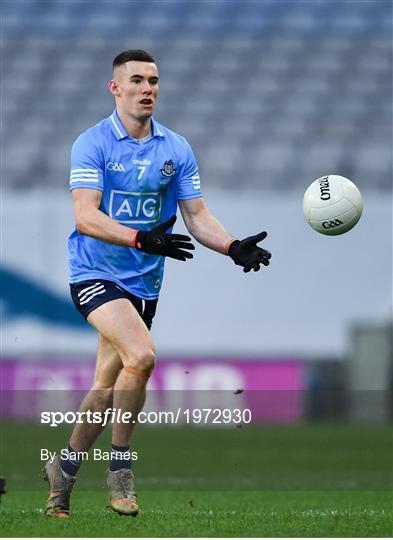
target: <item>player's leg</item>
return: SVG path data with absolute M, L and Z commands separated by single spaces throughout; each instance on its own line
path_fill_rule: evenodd
M 98 342 L 97 359 L 93 385 L 91 389 L 85 397 L 80 408 L 81 411 L 89 411 L 87 410 L 102 412 L 112 406 L 113 396 L 113 392 L 116 380 L 123 366 L 120 356 L 108 340 L 99 334 Z M 88 423 L 86 421 L 80 424 L 75 424 L 70 440 L 70 446 L 77 451 L 86 451 L 90 449 L 94 442 L 103 430 L 102 423 Z
M 97 282 L 93 280 L 71 285 L 71 293 L 75 306 L 82 315 L 100 331 L 101 324 L 105 330 L 104 335 L 100 334 L 96 373 L 93 388 L 95 393 L 89 393 L 82 404 L 81 410 L 104 410 L 110 403 L 115 380 L 123 366 L 133 375 L 119 380 L 119 390 L 125 390 L 133 402 L 129 407 L 129 398 L 124 404 L 121 398 L 121 392 L 117 397 L 119 402 L 115 404 L 116 408 L 130 409 L 135 416 L 143 405 L 145 395 L 146 375 L 150 370 L 154 356 L 153 348 L 146 326 L 150 328 L 155 311 L 156 301 L 143 302 L 109 281 Z M 57 456 L 52 464 L 46 464 L 45 475 L 52 487 L 46 511 L 47 515 L 68 515 L 69 495 L 75 478 L 73 474 L 63 473 L 60 468 L 60 460 Z M 70 442 L 75 453 L 87 450 L 102 431 L 101 424 L 85 424 L 77 425 Z M 132 322 L 126 324 L 127 332 L 113 332 L 113 320 L 123 320 L 123 313 L 131 314 Z M 102 304 L 116 304 L 115 300 L 120 298 L 126 310 L 101 309 Z M 120 443 L 123 436 L 123 429 L 127 432 L 125 437 L 129 440 L 131 430 L 135 424 L 120 426 Z M 135 344 L 123 343 L 122 333 L 127 335 L 129 330 L 134 337 Z M 101 307 L 96 326 L 92 320 L 97 309 Z M 136 513 L 134 508 L 127 504 L 126 513 Z M 62 506 L 56 504 L 58 495 L 62 496 Z M 134 348 L 134 353 L 129 353 L 129 347 Z M 131 477 L 128 483 L 133 490 Z M 115 348 L 111 342 L 112 337 L 116 344 Z M 142 315 L 144 322 L 139 317 L 138 310 Z M 124 351 L 120 357 L 118 350 Z M 75 461 L 71 466 L 79 466 Z M 131 302 L 136 305 L 138 312 L 133 306 Z M 144 303 L 145 309 L 141 310 Z M 136 391 L 130 393 L 130 389 Z
M 75 482 L 75 478 L 81 462 L 78 458 L 79 452 L 88 451 L 103 429 L 101 423 L 89 423 L 85 422 L 81 424 L 75 424 L 68 446 L 68 454 L 62 457 L 56 456 L 53 461 L 46 463 L 44 470 L 44 477 L 49 481 L 50 491 L 45 511 L 46 515 L 57 517 L 68 517 L 71 491 Z M 84 399 L 80 407 L 80 411 L 92 410 L 101 412 L 112 405 L 113 391 L 116 379 L 122 367 L 122 362 L 117 352 L 105 338 L 100 335 L 98 346 L 96 368 L 93 386 Z
M 116 511 L 123 514 L 136 515 L 139 509 L 135 498 L 129 451 L 129 446 L 132 433 L 135 427 L 138 414 L 142 407 L 145 399 L 145 391 L 147 382 L 154 365 L 155 355 L 154 346 L 147 327 L 136 309 L 129 300 L 119 299 L 100 306 L 89 315 L 88 320 L 111 344 L 117 351 L 122 361 L 123 367 L 115 383 L 113 399 L 113 408 L 119 411 L 132 413 L 131 421 L 127 423 L 113 423 L 112 450 L 118 458 L 112 459 L 108 477 L 108 485 L 110 492 L 109 505 Z
M 118 375 L 114 386 L 113 407 L 132 413 L 132 420 L 136 420 L 138 414 L 144 404 L 146 383 L 154 366 L 155 356 L 155 349 L 147 327 L 133 305 L 127 299 L 119 299 L 100 306 L 88 316 L 88 320 L 113 347 L 117 352 L 122 362 L 122 368 Z M 135 423 L 113 423 L 113 443 L 119 446 L 123 446 L 129 443 L 132 431 L 135 427 Z
M 108 408 L 112 407 L 113 397 L 113 392 L 116 380 L 123 366 L 120 357 L 109 341 L 99 333 L 96 367 L 93 384 L 92 388 L 85 397 L 80 407 L 80 411 L 89 411 L 87 410 L 102 412 Z M 89 423 L 85 421 L 83 423 L 75 424 L 69 443 L 72 448 L 77 451 L 88 451 L 103 430 L 102 423 Z
M 111 405 L 115 383 L 123 367 L 130 370 L 138 364 L 138 356 L 143 357 L 144 353 L 139 351 L 151 349 L 152 345 L 146 326 L 150 328 L 151 322 L 155 312 L 156 301 L 150 301 L 144 302 L 109 280 L 90 280 L 70 285 L 71 295 L 76 308 L 99 332 L 99 342 L 94 385 L 82 404 L 81 411 L 89 410 L 102 411 Z M 70 441 L 71 447 L 78 451 L 84 451 L 88 450 L 101 431 L 101 424 L 85 424 L 76 425 Z M 125 340 L 120 334 L 113 331 L 113 316 L 116 320 L 115 331 L 119 322 L 124 318 L 124 314 L 131 314 L 133 320 L 129 323 L 125 321 L 126 329 L 124 330 Z M 139 409 L 143 404 L 144 391 L 140 392 L 139 384 L 136 384 L 136 400 L 140 400 Z M 127 342 L 128 334 L 135 335 L 135 345 Z M 130 355 L 129 350 L 130 346 L 134 348 L 135 352 L 133 360 L 129 360 Z M 122 386 L 122 376 L 117 385 L 121 390 Z M 129 376 L 124 389 L 129 390 Z M 119 402 L 113 405 L 117 408 L 123 404 Z M 119 311 L 116 301 L 122 306 Z M 146 381 L 143 381 L 142 388 L 144 389 Z M 119 355 L 119 346 L 123 352 Z M 141 377 L 145 380 L 145 372 Z M 119 395 L 116 400 L 121 400 Z M 113 344 L 113 340 L 118 344 Z

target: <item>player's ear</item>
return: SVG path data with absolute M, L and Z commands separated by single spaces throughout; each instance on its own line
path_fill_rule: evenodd
M 108 89 L 111 94 L 115 96 L 119 96 L 120 94 L 120 89 L 118 83 L 113 79 L 111 79 L 108 84 Z

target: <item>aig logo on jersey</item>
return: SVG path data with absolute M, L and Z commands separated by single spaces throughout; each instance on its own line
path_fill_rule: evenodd
M 111 190 L 109 206 L 109 215 L 114 219 L 125 224 L 144 224 L 158 222 L 161 212 L 161 196 L 159 192 L 127 192 L 116 190 Z
M 112 163 L 111 161 L 107 163 L 107 170 L 118 172 L 125 172 L 125 168 L 124 167 L 121 163 L 113 162 Z

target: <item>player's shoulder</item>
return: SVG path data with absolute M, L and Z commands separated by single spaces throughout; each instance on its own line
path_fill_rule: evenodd
M 162 136 L 172 145 L 178 150 L 182 151 L 187 152 L 191 149 L 191 146 L 187 139 L 182 135 L 158 122 L 154 118 L 154 127 L 155 133 Z
M 97 147 L 101 147 L 106 144 L 107 138 L 110 133 L 110 129 L 109 125 L 108 118 L 105 118 L 100 121 L 94 125 L 88 128 L 79 135 L 75 140 L 73 144 L 74 146 Z

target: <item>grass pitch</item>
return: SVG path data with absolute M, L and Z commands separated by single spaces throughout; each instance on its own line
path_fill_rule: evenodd
M 83 464 L 72 498 L 72 516 L 68 521 L 46 518 L 42 511 L 47 495 L 46 486 L 40 477 L 41 464 L 39 450 L 42 446 L 56 451 L 64 446 L 70 430 L 25 424 L 5 424 L 2 428 L 2 471 L 7 480 L 7 491 L 0 506 L 0 529 L 3 536 L 145 537 L 202 536 L 264 537 L 307 536 L 388 537 L 393 535 L 392 457 L 393 437 L 391 428 L 340 425 L 268 426 L 224 429 L 172 428 L 138 428 L 133 449 L 138 451 L 139 459 L 134 465 L 141 511 L 137 518 L 119 516 L 106 508 L 105 469 L 108 463 L 91 461 Z M 108 432 L 97 442 L 97 447 L 108 450 L 110 441 Z
M 387 493 L 365 492 L 274 492 L 270 493 L 252 492 L 182 492 L 166 491 L 141 493 L 139 498 L 143 509 L 137 518 L 118 516 L 105 507 L 105 492 L 74 492 L 72 517 L 67 520 L 51 519 L 44 516 L 41 508 L 47 493 L 41 492 L 10 493 L 4 502 L 0 517 L 1 528 L 3 536 L 104 537 L 156 537 L 196 537 L 262 537 L 321 536 L 375 537 L 392 536 L 392 499 Z

